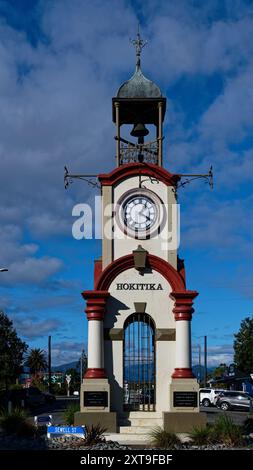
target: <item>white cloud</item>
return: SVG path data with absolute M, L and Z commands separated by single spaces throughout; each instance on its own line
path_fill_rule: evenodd
M 68 341 L 62 341 L 57 343 L 53 343 L 52 348 L 52 362 L 54 366 L 74 361 L 78 361 L 80 359 L 82 350 L 86 348 L 85 347 L 84 343 L 80 342 Z
M 1 284 L 14 286 L 18 284 L 39 284 L 44 281 L 49 277 L 55 274 L 62 266 L 62 261 L 55 257 L 43 256 L 39 257 L 38 254 L 39 246 L 33 243 L 22 243 L 22 229 L 14 225 L 5 225 L 0 234 L 0 257 L 2 265 L 7 267 L 9 271 L 1 279 Z
M 59 328 L 62 324 L 61 320 L 55 319 L 48 319 L 39 321 L 34 317 L 27 317 L 25 318 L 15 317 L 14 322 L 14 326 L 17 330 L 18 334 L 20 334 L 26 339 L 32 340 L 43 337 L 48 335 L 48 333 L 52 333 Z
M 27 284 L 27 283 L 36 285 L 40 283 L 45 281 L 49 277 L 50 277 L 58 271 L 59 271 L 63 264 L 61 260 L 59 259 L 47 256 L 39 258 L 28 258 L 22 261 L 18 262 L 14 262 L 9 265 L 9 271 L 8 282 L 12 284 L 15 283 Z
M 232 363 L 233 361 L 234 353 L 233 346 L 229 344 L 220 344 L 222 345 L 212 346 L 208 346 L 207 351 L 207 366 L 210 367 L 216 367 L 220 365 L 222 363 L 224 363 L 228 365 Z M 199 363 L 198 360 L 198 355 L 197 350 L 198 349 L 194 348 L 193 353 L 193 364 L 195 365 Z M 202 357 L 202 366 L 204 362 L 204 360 L 203 355 Z

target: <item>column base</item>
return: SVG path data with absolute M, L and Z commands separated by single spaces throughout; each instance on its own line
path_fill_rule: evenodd
M 117 432 L 117 412 L 105 412 L 93 411 L 91 412 L 76 412 L 74 415 L 74 426 L 78 426 L 82 425 L 91 427 L 92 426 L 99 425 L 104 428 L 106 428 L 106 432 L 115 433 Z
M 207 423 L 206 413 L 186 412 L 163 412 L 163 429 L 168 432 L 179 433 L 188 433 L 193 431 L 193 427 L 197 426 L 201 427 L 205 427 Z
M 195 375 L 193 373 L 191 368 L 175 368 L 173 373 L 172 376 L 173 379 L 183 378 L 187 379 L 190 378 L 195 378 Z
M 107 378 L 84 378 L 81 385 L 80 394 L 80 412 L 92 413 L 96 412 L 103 413 L 108 413 L 110 410 L 110 386 Z
M 85 373 L 84 378 L 85 379 L 92 379 L 107 378 L 107 376 L 105 370 L 102 368 L 88 368 Z
M 173 412 L 193 413 L 199 412 L 199 385 L 196 378 L 177 378 L 172 380 L 170 387 L 170 410 Z

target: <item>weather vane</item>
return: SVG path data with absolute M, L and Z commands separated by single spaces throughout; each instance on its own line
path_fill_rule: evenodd
M 131 45 L 132 43 L 136 50 L 136 64 L 138 68 L 140 65 L 140 57 L 142 49 L 144 48 L 148 41 L 141 39 L 140 32 L 140 23 L 138 23 L 137 39 L 130 39 Z

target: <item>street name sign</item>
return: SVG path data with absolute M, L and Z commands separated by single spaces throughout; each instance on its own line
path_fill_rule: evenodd
M 84 426 L 53 426 L 49 425 L 47 429 L 47 437 L 53 437 L 65 435 L 74 435 L 78 437 L 85 438 L 85 436 L 86 430 Z

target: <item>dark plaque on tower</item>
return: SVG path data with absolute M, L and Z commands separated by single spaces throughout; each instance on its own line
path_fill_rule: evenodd
M 85 407 L 97 407 L 95 406 L 102 407 L 107 407 L 108 405 L 108 392 L 104 391 L 84 391 L 84 402 L 83 402 Z
M 197 407 L 198 405 L 198 401 L 197 392 L 193 391 L 181 391 L 177 392 L 174 392 L 173 397 L 173 406 L 176 407 Z

